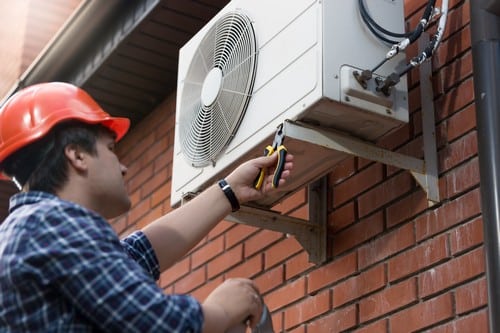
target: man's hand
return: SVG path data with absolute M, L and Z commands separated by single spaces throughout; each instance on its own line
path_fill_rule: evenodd
M 236 278 L 227 280 L 219 286 L 210 294 L 202 305 L 205 320 L 203 332 L 206 333 L 224 332 L 236 326 L 249 321 L 250 327 L 255 327 L 259 321 L 262 310 L 262 301 L 258 290 L 254 283 L 250 280 L 241 278 Z
M 276 152 L 270 156 L 264 156 L 250 160 L 242 164 L 226 177 L 226 181 L 229 183 L 239 202 L 242 203 L 259 199 L 264 196 L 266 192 L 273 190 L 272 185 L 273 174 L 278 161 L 278 156 Z M 279 187 L 286 183 L 286 179 L 290 176 L 291 171 L 293 167 L 293 155 L 287 153 L 284 168 L 279 181 Z M 267 170 L 263 186 L 259 189 L 255 189 L 254 184 L 255 180 L 259 173 L 262 167 Z

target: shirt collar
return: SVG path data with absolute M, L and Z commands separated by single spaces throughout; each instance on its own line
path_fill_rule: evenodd
M 22 192 L 14 194 L 10 199 L 9 206 L 9 213 L 11 213 L 21 206 L 29 204 L 33 204 L 39 202 L 43 200 L 62 200 L 54 195 L 46 192 L 36 191 L 31 191 L 29 192 Z

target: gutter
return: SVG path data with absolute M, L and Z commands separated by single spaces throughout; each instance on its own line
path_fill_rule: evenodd
M 500 144 L 500 0 L 475 0 L 470 3 L 474 84 L 480 176 L 481 204 L 482 209 L 484 240 L 486 263 L 486 274 L 488 290 L 489 332 L 500 332 L 500 270 L 500 152 L 498 148 Z
M 162 0 L 125 1 L 121 0 L 83 0 L 80 6 L 26 71 L 21 76 L 0 102 L 0 108 L 10 96 L 20 89 L 33 84 L 52 81 L 60 81 L 69 82 L 81 87 L 90 78 L 111 54 L 137 26 Z

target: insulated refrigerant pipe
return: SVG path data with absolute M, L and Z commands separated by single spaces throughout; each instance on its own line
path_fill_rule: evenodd
M 477 127 L 481 193 L 481 202 L 483 222 L 485 255 L 486 259 L 486 271 L 488 291 L 488 303 L 490 332 L 500 332 L 500 270 L 500 141 L 500 10 L 500 0 L 470 0 L 473 67 L 474 71 L 474 86 Z

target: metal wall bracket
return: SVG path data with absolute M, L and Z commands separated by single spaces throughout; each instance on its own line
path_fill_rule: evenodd
M 309 261 L 316 264 L 321 264 L 327 260 L 327 179 L 324 177 L 308 185 L 309 221 L 303 219 L 295 218 L 283 215 L 275 211 L 247 206 L 242 206 L 240 210 L 229 215 L 226 220 L 258 227 L 288 234 L 296 237 L 299 242 L 309 254 Z
M 388 150 L 377 146 L 371 143 L 334 131 L 295 122 L 287 121 L 284 128 L 287 137 L 319 145 L 329 149 L 332 149 L 367 159 L 393 166 L 410 171 L 418 183 L 424 190 L 427 194 L 429 206 L 439 202 L 439 191 L 437 179 L 437 174 L 429 172 L 432 170 L 437 170 L 437 157 L 428 157 L 433 153 L 427 149 L 424 153 L 429 159 L 428 163 L 424 160 Z M 432 168 L 429 164 L 433 164 Z

